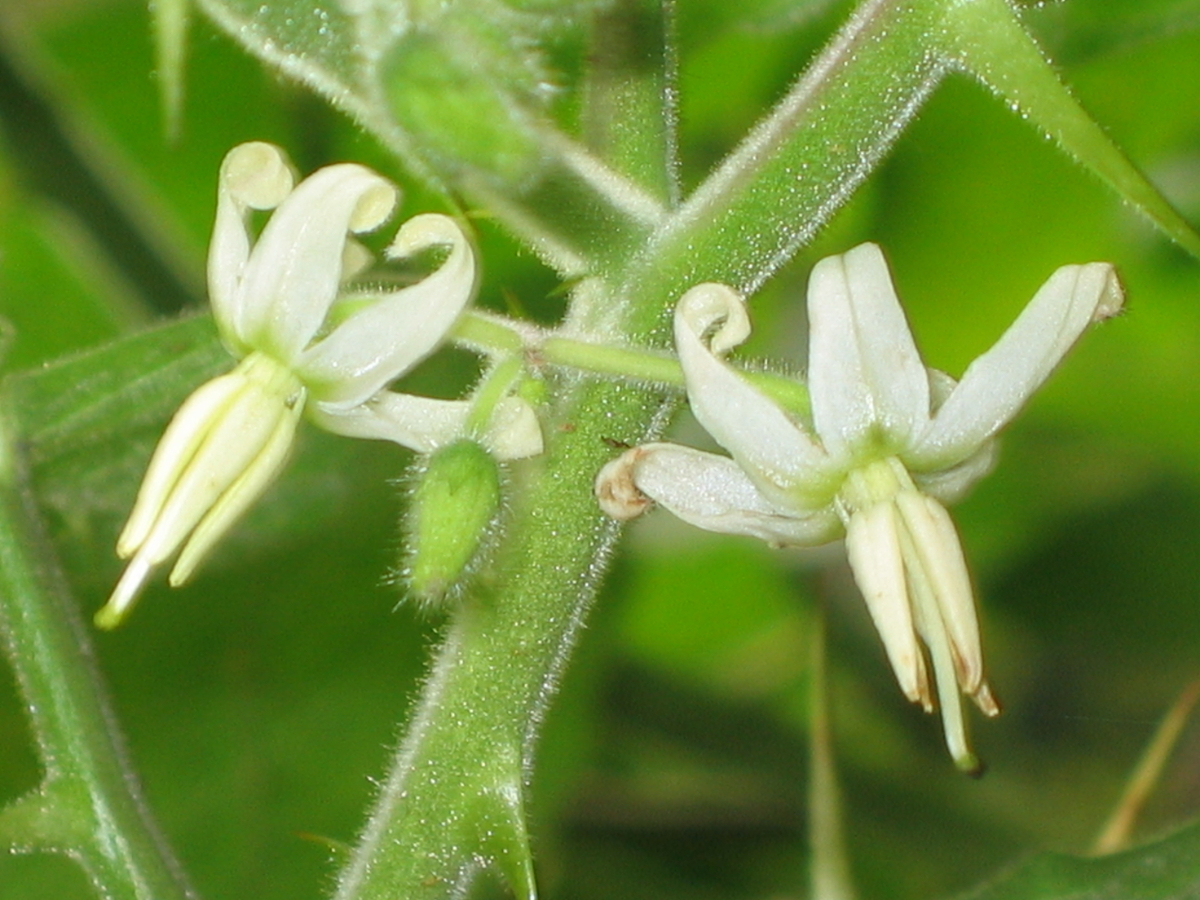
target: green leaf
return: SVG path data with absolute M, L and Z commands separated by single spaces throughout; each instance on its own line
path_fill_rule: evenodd
M 980 890 L 962 895 L 958 900 L 1118 900 L 1189 900 L 1200 893 L 1200 825 L 1192 825 L 1163 840 L 1132 850 L 1104 857 L 1090 859 L 1058 854 L 1043 854 L 1025 863 Z
M 255 0 L 198 0 L 197 6 L 241 43 L 247 50 L 303 82 L 335 104 L 358 115 L 376 118 L 379 110 L 372 106 L 370 89 L 375 74 L 373 62 L 407 24 L 407 4 L 361 4 L 356 12 L 333 0 L 287 0 L 263 4 Z
M 8 372 L 30 367 L 116 336 L 131 317 L 132 303 L 111 277 L 110 263 L 96 247 L 78 221 L 63 209 L 25 191 L 9 171 L 3 147 L 0 143 L 0 292 L 0 371 Z
M 968 71 L 972 72 L 1020 113 L 1060 144 L 1062 148 L 1094 172 L 1167 235 L 1194 256 L 1200 257 L 1200 236 L 1110 140 L 1097 122 L 1080 107 L 1004 0 L 975 0 L 949 5 L 942 37 L 945 51 Z
M 1061 62 L 1074 62 L 1142 45 L 1151 45 L 1200 28 L 1200 4 L 1195 0 L 1107 0 L 1103 3 L 1086 3 L 1036 4 L 1022 17 L 1037 25 L 1038 34 L 1045 35 L 1052 48 L 1055 59 Z
M 442 177 L 458 175 L 465 169 L 473 170 L 503 186 L 523 183 L 533 177 L 543 155 L 539 144 L 537 107 L 519 97 L 509 73 L 521 67 L 512 64 L 484 29 L 478 27 L 409 34 L 389 52 L 382 75 L 391 109 L 400 125 L 420 149 L 422 155 Z
M 12 376 L 10 384 L 14 397 L 14 408 L 29 442 L 31 459 L 36 469 L 85 448 L 93 458 L 99 443 L 127 444 L 132 433 L 146 427 L 157 428 L 191 390 L 222 369 L 231 367 L 231 358 L 217 340 L 215 326 L 209 316 L 180 319 L 35 371 Z

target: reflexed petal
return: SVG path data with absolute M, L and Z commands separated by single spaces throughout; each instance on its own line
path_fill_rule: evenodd
M 298 364 L 299 372 L 326 409 L 357 406 L 437 348 L 473 295 L 475 279 L 474 254 L 464 234 L 452 219 L 435 213 L 413 217 L 401 227 L 388 253 L 393 258 L 408 256 L 437 245 L 451 248 L 442 266 L 419 283 L 385 295 L 354 314 L 302 355 Z
M 251 251 L 251 242 L 247 221 L 250 209 L 274 209 L 292 190 L 294 179 L 286 158 L 279 148 L 263 142 L 249 142 L 233 148 L 223 160 L 218 181 L 218 199 L 215 223 L 208 256 L 208 287 L 214 315 L 223 339 L 239 354 L 247 351 L 238 334 L 234 323 L 241 317 L 236 305 L 240 297 L 239 288 Z
M 905 459 L 918 469 L 945 468 L 965 459 L 1016 415 L 1035 389 L 1039 387 L 1090 323 L 1107 318 L 1120 311 L 1124 294 L 1112 267 L 1104 262 L 1062 267 L 1053 274 L 996 344 L 969 366 L 960 382 L 936 414 L 933 421 Z
M 271 216 L 250 256 L 232 328 L 242 342 L 292 363 L 315 336 L 337 294 L 342 275 L 343 253 L 348 233 L 371 230 L 384 222 L 397 203 L 397 190 L 379 175 L 357 164 L 339 164 L 320 169 L 300 183 Z
M 637 489 L 684 521 L 709 531 L 753 536 L 775 545 L 812 546 L 828 542 L 838 535 L 842 526 L 830 508 L 823 508 L 804 518 L 778 509 L 763 496 L 737 463 L 729 458 L 667 443 L 651 443 L 629 451 L 621 457 Z M 606 467 L 610 479 L 622 476 L 618 470 Z
M 716 300 L 724 301 L 727 317 L 736 320 L 745 316 L 741 300 L 729 289 L 719 285 L 703 285 L 685 294 L 675 310 L 675 343 L 685 377 L 689 402 L 694 415 L 719 444 L 726 448 L 758 483 L 768 490 L 786 493 L 824 479 L 832 465 L 824 452 L 780 408 L 718 359 L 704 342 L 704 333 L 714 324 Z M 717 336 L 726 347 L 729 336 L 719 329 Z M 824 484 L 812 493 L 825 492 Z
M 388 440 L 417 451 L 428 453 L 465 435 L 472 406 L 471 401 L 450 401 L 384 391 L 378 394 L 366 403 L 348 410 L 319 403 L 312 404 L 309 409 L 310 418 L 318 425 L 331 433 L 360 438 Z M 525 399 L 505 396 L 496 406 L 486 432 L 479 439 L 498 460 L 518 459 L 540 454 L 543 449 L 541 429 L 535 412 Z
M 635 481 L 636 462 L 644 448 L 633 448 L 605 464 L 598 473 L 593 488 L 597 502 L 603 512 L 612 518 L 624 522 L 640 516 L 653 506 L 654 501 L 639 489 Z
M 963 498 L 972 486 L 993 470 L 997 456 L 997 445 L 995 440 L 988 440 L 974 454 L 951 468 L 927 472 L 911 471 L 914 483 L 922 493 L 928 494 L 944 504 L 952 504 Z
M 842 256 L 824 258 L 814 267 L 808 286 L 810 345 L 808 376 L 815 429 L 827 452 L 834 457 L 846 457 L 877 435 L 888 439 L 887 451 L 904 447 L 923 430 L 929 420 L 930 400 L 928 379 L 892 283 L 881 249 L 870 243 L 858 246 Z
M 331 433 L 360 438 L 388 440 L 421 452 L 430 452 L 463 435 L 472 406 L 470 402 L 442 400 L 384 391 L 363 404 L 349 409 L 330 408 L 319 402 L 310 405 L 309 416 L 318 425 Z
M 728 286 L 717 283 L 703 283 L 688 290 L 677 304 L 677 316 L 683 319 L 691 331 L 702 341 L 708 334 L 708 346 L 713 354 L 720 356 L 738 346 L 748 338 L 751 332 L 749 316 L 742 298 Z
M 920 702 L 927 712 L 933 709 L 925 662 L 918 641 L 909 600 L 908 585 L 898 532 L 897 512 L 891 503 L 884 502 L 852 515 L 847 526 L 846 547 L 851 567 L 903 693 L 913 702 Z

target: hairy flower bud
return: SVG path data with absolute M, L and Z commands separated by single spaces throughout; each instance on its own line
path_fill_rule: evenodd
M 413 495 L 410 513 L 410 557 L 406 573 L 410 592 L 421 601 L 437 602 L 458 585 L 480 552 L 481 545 L 499 510 L 501 496 L 499 467 L 492 454 L 475 440 L 463 439 L 438 449 L 430 455 L 421 479 Z

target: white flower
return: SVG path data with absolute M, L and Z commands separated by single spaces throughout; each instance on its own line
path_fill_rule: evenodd
M 940 703 L 948 747 L 959 766 L 972 771 L 978 764 L 968 746 L 959 695 L 961 689 L 989 716 L 1000 711 L 986 682 L 971 586 L 958 537 L 943 504 L 955 500 L 992 467 L 995 436 L 1042 383 L 1089 323 L 1115 314 L 1124 298 L 1111 266 L 1100 263 L 1064 267 L 1055 272 L 995 346 L 971 364 L 959 382 L 922 364 L 878 246 L 866 244 L 816 264 L 808 288 L 810 343 L 808 369 L 809 409 L 786 409 L 718 358 L 749 335 L 749 324 L 741 299 L 727 287 L 708 283 L 692 289 L 680 300 L 675 313 L 675 338 L 693 414 L 732 458 L 663 442 L 629 450 L 602 470 L 595 490 L 603 508 L 617 518 L 632 518 L 654 501 L 690 523 L 712 531 L 752 535 L 776 545 L 818 545 L 845 535 L 849 560 L 904 694 L 930 711 Z
M 114 627 L 128 611 L 152 569 L 183 548 L 168 580 L 175 586 L 186 580 L 204 555 L 275 478 L 284 463 L 302 412 L 326 430 L 345 435 L 386 439 L 425 453 L 471 432 L 472 402 L 423 398 L 387 391 L 386 386 L 437 349 L 471 298 L 475 288 L 475 255 L 453 219 L 432 213 L 404 222 L 385 254 L 392 260 L 442 246 L 447 254 L 438 269 L 417 284 L 394 290 L 342 292 L 342 283 L 370 263 L 370 254 L 349 235 L 373 230 L 386 222 L 397 202 L 397 190 L 379 174 L 357 164 L 329 165 L 296 185 L 285 157 L 277 147 L 258 142 L 240 145 L 228 153 L 221 167 L 216 220 L 207 265 L 213 313 L 223 342 L 241 361 L 233 371 L 202 386 L 180 408 L 156 449 L 129 520 L 118 541 L 118 555 L 132 559 L 96 623 Z M 533 412 L 526 402 L 507 396 L 496 404 L 477 437 L 499 458 L 516 458 L 541 452 L 541 435 Z M 275 210 L 255 242 L 248 226 L 253 210 Z

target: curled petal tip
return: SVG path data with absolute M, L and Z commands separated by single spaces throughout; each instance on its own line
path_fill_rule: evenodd
M 1113 266 L 1107 263 L 1090 263 L 1083 267 L 1080 280 L 1101 279 L 1103 284 L 1095 291 L 1098 297 L 1092 317 L 1094 323 L 1113 317 L 1123 310 L 1125 299 L 1125 292 Z
M 692 288 L 683 295 L 677 306 L 677 313 L 693 330 L 697 335 L 702 335 L 716 326 L 709 343 L 713 354 L 722 354 L 742 343 L 749 336 L 751 329 L 748 313 L 740 296 L 728 286 L 717 283 L 703 283 Z
M 386 252 L 387 257 L 391 259 L 399 259 L 435 246 L 466 246 L 467 239 L 460 226 L 450 217 L 435 213 L 428 213 L 415 216 L 403 223 Z
M 398 188 L 380 177 L 377 184 L 363 192 L 349 218 L 348 230 L 354 233 L 369 232 L 380 226 L 388 219 L 399 204 L 400 196 Z
M 594 488 L 596 498 L 602 510 L 611 517 L 620 521 L 633 519 L 645 512 L 652 504 L 652 500 L 640 491 L 635 482 L 635 470 L 638 461 L 645 452 L 635 447 L 604 466 L 598 474 Z
M 294 187 L 294 177 L 283 151 L 271 144 L 263 142 L 247 142 L 230 149 L 223 162 L 221 172 L 222 187 L 243 203 L 254 209 L 267 210 L 278 206 Z

